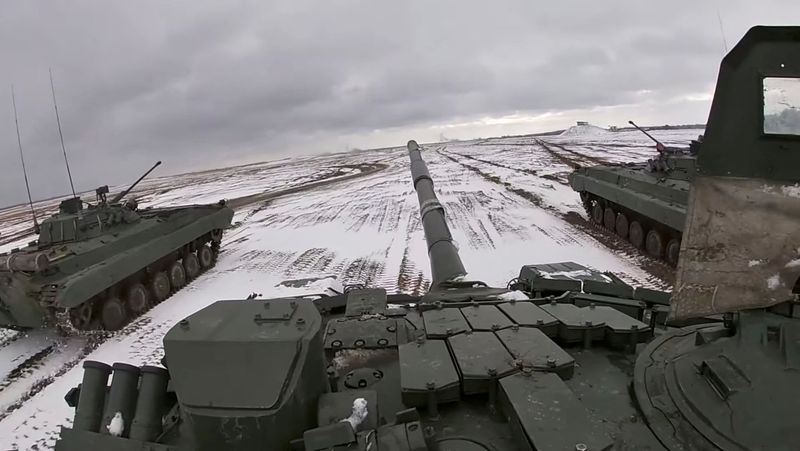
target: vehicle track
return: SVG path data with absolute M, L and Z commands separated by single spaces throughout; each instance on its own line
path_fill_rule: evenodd
M 599 164 L 607 164 L 607 162 L 596 157 L 588 156 L 562 146 L 551 142 L 547 142 L 538 138 L 536 142 L 549 153 L 559 161 L 573 169 L 582 166 L 589 166 Z M 559 152 L 555 149 L 562 150 Z
M 486 164 L 527 174 L 535 176 L 539 176 L 538 175 L 537 171 L 530 169 L 515 167 L 508 166 L 503 164 L 491 161 L 482 159 L 468 155 L 452 151 L 449 152 L 452 154 L 457 155 L 463 158 L 472 160 Z

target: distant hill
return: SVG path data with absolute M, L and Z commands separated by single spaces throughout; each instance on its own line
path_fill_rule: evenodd
M 604 135 L 610 133 L 608 130 L 592 125 L 588 124 L 582 124 L 580 125 L 576 125 L 568 128 L 558 135 L 561 136 L 574 137 L 583 136 L 589 136 Z

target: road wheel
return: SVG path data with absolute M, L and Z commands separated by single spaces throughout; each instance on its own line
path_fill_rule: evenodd
M 201 269 L 198 257 L 193 253 L 189 253 L 184 256 L 183 260 L 183 264 L 187 281 L 192 280 L 200 273 Z
M 91 323 L 93 314 L 93 306 L 92 302 L 86 302 L 78 306 L 69 309 L 69 318 L 72 325 L 79 330 L 84 330 L 88 329 Z
M 170 267 L 168 272 L 169 274 L 170 283 L 173 289 L 177 291 L 185 285 L 186 281 L 186 274 L 183 266 L 180 261 L 175 261 Z
M 168 297 L 171 290 L 169 277 L 165 271 L 160 271 L 153 275 L 150 281 L 149 286 L 153 299 L 154 303 L 159 303 Z
M 624 213 L 618 213 L 615 224 L 615 231 L 617 235 L 624 239 L 627 239 L 629 232 L 629 223 L 627 218 Z
M 616 215 L 615 211 L 611 207 L 606 207 L 604 211 L 603 223 L 606 228 L 613 231 L 615 229 Z
M 126 292 L 125 300 L 128 308 L 132 315 L 138 316 L 145 312 L 149 306 L 149 296 L 146 288 L 142 284 L 137 282 L 131 285 Z
M 668 242 L 665 253 L 665 257 L 668 263 L 673 266 L 676 267 L 678 263 L 680 248 L 680 239 L 674 238 Z
M 643 248 L 644 240 L 644 230 L 641 224 L 637 221 L 632 221 L 630 224 L 628 237 L 631 244 L 635 247 L 639 249 Z
M 203 269 L 207 269 L 213 265 L 213 254 L 211 250 L 208 245 L 204 245 L 199 248 L 197 252 L 200 265 Z
M 102 324 L 106 330 L 114 331 L 121 329 L 125 323 L 127 318 L 127 314 L 124 303 L 117 296 L 113 296 L 107 299 L 106 299 L 102 306 L 101 315 Z
M 663 239 L 661 235 L 658 231 L 650 229 L 647 234 L 645 243 L 645 247 L 646 251 L 649 255 L 653 257 L 660 258 L 664 255 L 664 244 Z
M 598 202 L 594 202 L 592 209 L 592 221 L 596 224 L 601 225 L 603 224 L 604 210 L 603 206 Z

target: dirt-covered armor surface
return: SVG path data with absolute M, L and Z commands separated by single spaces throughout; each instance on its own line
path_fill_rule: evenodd
M 432 284 L 425 296 L 389 295 L 379 288 L 354 288 L 339 296 L 219 301 L 179 321 L 164 337 L 165 368 L 85 361 L 83 381 L 65 397 L 76 410 L 72 426 L 62 428 L 56 450 L 360 450 L 364 451 L 455 450 L 790 450 L 800 444 L 800 383 L 800 306 L 792 288 L 800 274 L 799 198 L 793 194 L 798 172 L 773 164 L 789 156 L 795 169 L 800 161 L 800 146 L 793 136 L 763 134 L 764 77 L 800 78 L 798 62 L 789 58 L 800 49 L 799 27 L 755 27 L 723 61 L 689 206 L 675 293 L 669 294 L 627 286 L 616 277 L 569 262 L 526 265 L 508 288 L 493 288 L 467 278 L 417 143 L 408 142 L 412 174 L 431 263 Z M 729 197 L 733 208 L 754 206 L 753 188 L 767 197 L 772 228 L 781 232 L 781 237 L 741 223 L 755 216 L 712 206 Z
M 230 225 L 234 212 L 222 202 L 215 204 L 139 209 L 135 200 L 121 201 L 134 185 L 109 200 L 107 186 L 97 188 L 97 203 L 90 204 L 77 197 L 61 201 L 58 213 L 41 222 L 37 239 L 24 248 L 0 255 L 0 327 L 33 328 L 56 324 L 66 328 L 116 330 L 183 286 L 216 261 L 223 230 Z

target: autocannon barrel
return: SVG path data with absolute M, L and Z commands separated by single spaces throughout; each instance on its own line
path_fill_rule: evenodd
M 157 161 L 153 166 L 133 183 L 130 187 L 123 191 L 119 193 L 112 199 L 111 203 L 117 203 L 123 198 L 135 187 L 148 175 L 157 167 L 161 165 L 161 161 Z
M 421 156 L 419 145 L 412 139 L 407 146 L 409 153 L 413 183 L 417 193 L 420 209 L 420 215 L 426 239 L 432 274 L 431 291 L 440 288 L 441 284 L 465 276 L 466 272 L 453 241 L 449 228 L 445 219 L 445 212 L 434 191 L 433 182 L 426 165 Z
M 15 253 L 0 256 L 0 271 L 12 271 L 37 272 L 46 269 L 49 265 L 49 260 L 46 254 L 38 252 L 40 253 Z

